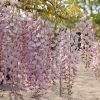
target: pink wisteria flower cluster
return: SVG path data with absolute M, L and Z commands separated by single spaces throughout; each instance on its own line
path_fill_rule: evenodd
M 55 84 L 57 78 L 58 79 L 62 78 L 66 88 L 68 89 L 68 95 L 71 95 L 71 90 L 77 70 L 78 58 L 78 53 L 77 49 L 78 45 L 78 40 L 79 36 L 75 33 L 77 32 L 81 32 L 81 36 L 82 38 L 81 42 L 83 46 L 82 47 L 82 48 L 85 46 L 90 52 L 90 49 L 92 42 L 94 38 L 94 31 L 92 27 L 92 23 L 91 19 L 87 20 L 83 18 L 82 18 L 80 22 L 76 24 L 75 29 L 67 29 L 66 26 L 60 25 L 57 26 L 55 31 L 55 25 L 49 21 L 44 20 L 39 17 L 36 19 L 33 18 L 34 15 L 27 15 L 23 16 L 23 15 L 16 11 L 16 8 L 11 8 L 10 6 L 6 8 L 3 7 L 0 12 L 0 65 L 1 69 L 0 76 L 0 81 L 4 80 L 3 81 L 4 86 L 5 85 L 9 84 L 11 87 L 11 93 L 15 95 L 15 99 L 18 95 L 19 96 L 23 99 L 21 95 L 17 92 L 17 90 L 26 91 L 28 88 L 28 92 L 32 94 L 31 96 L 35 98 L 39 97 L 39 95 L 43 94 L 43 92 L 49 88 L 50 84 L 51 83 Z M 84 52 L 85 54 L 85 49 L 82 49 Z M 9 79 L 8 80 L 7 75 L 9 75 Z M 56 35 L 53 34 L 56 33 Z
M 85 67 L 88 68 L 90 67 L 90 65 L 92 57 L 91 53 L 93 42 L 95 39 L 95 30 L 93 28 L 92 18 L 91 18 L 87 20 L 86 21 L 86 16 L 82 18 L 81 18 L 79 23 L 77 23 L 75 27 L 77 28 L 75 29 L 79 29 L 77 30 L 81 32 L 81 42 L 80 40 L 81 46 L 81 55 L 80 55 L 86 65 Z
M 94 41 L 93 43 L 91 52 L 92 56 L 91 65 L 95 75 L 98 80 L 100 77 L 100 41 Z
M 56 37 L 56 41 L 55 39 L 54 42 L 56 45 L 55 49 L 56 53 L 55 54 L 56 64 L 60 71 L 59 71 L 61 79 L 63 80 L 60 80 L 64 82 L 64 85 L 61 87 L 63 88 L 67 90 L 68 90 L 68 95 L 71 95 L 72 91 L 71 91 L 73 83 L 74 83 L 74 79 L 76 75 L 77 69 L 76 65 L 78 64 L 78 51 L 74 49 L 78 48 L 77 47 L 78 39 L 77 40 L 78 36 L 76 33 L 77 32 L 70 29 L 66 29 L 66 27 L 61 25 L 59 25 L 56 31 L 56 32 L 60 34 Z M 58 41 L 58 43 L 55 42 Z
M 39 94 L 43 89 L 47 90 L 50 82 L 51 82 L 53 78 L 50 77 L 51 70 L 54 73 L 52 74 L 56 73 L 53 68 L 50 62 L 51 62 L 51 49 L 50 47 L 52 34 L 54 29 L 54 25 L 49 22 L 50 21 L 45 21 L 40 18 L 39 18 L 36 20 L 32 19 L 32 16 L 28 16 L 24 18 L 22 18 L 20 14 L 15 12 L 16 13 L 11 12 L 13 11 L 10 7 L 8 8 L 2 9 L 0 18 L 0 29 L 1 31 L 0 36 L 1 40 L 0 38 L 1 49 L 0 47 L 1 57 L 0 66 L 2 66 L 1 71 L 4 73 L 3 82 L 5 85 L 9 83 L 11 85 L 12 93 L 17 94 L 15 90 L 15 89 L 24 90 L 27 85 L 29 89 L 35 92 L 34 94 Z M 8 75 L 9 75 L 10 79 L 9 80 L 5 77 Z M 2 77 L 0 77 L 0 80 L 2 80 Z M 12 17 L 12 13 L 14 14 Z M 10 69 L 9 71 L 6 69 Z

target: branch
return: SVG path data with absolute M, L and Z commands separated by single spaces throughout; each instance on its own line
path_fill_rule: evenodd
M 68 22 L 72 22 L 73 24 L 73 21 L 66 17 L 64 17 L 56 13 L 52 13 L 48 11 L 41 9 L 36 8 L 34 7 L 30 7 L 28 5 L 26 9 L 30 11 L 32 10 L 36 10 L 38 12 L 44 12 L 48 14 L 50 14 L 64 20 Z M 25 10 L 24 8 L 20 7 L 16 4 L 15 5 L 17 8 Z
M 96 33 L 96 37 L 100 38 L 100 35 L 97 35 Z

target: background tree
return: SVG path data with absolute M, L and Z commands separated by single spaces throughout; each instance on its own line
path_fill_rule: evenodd
M 92 16 L 95 23 L 94 24 L 96 30 L 97 36 L 97 37 L 95 38 L 100 39 L 100 27 L 99 29 L 100 25 L 99 27 L 100 23 L 100 16 L 99 18 L 100 14 L 100 0 L 64 0 L 64 3 L 67 7 L 71 5 L 74 1 L 78 4 L 82 11 L 89 15 L 91 18 Z

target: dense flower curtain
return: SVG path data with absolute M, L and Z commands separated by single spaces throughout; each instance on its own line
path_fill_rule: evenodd
M 10 7 L 4 8 L 2 8 L 0 12 L 0 72 L 0 82 L 2 82 L 2 80 L 4 85 L 10 84 L 11 88 L 11 93 L 15 95 L 15 100 L 19 95 L 21 99 L 23 99 L 21 95 L 17 92 L 20 91 L 27 91 L 26 86 L 31 93 L 32 93 L 31 97 L 38 99 L 50 86 L 50 83 L 56 84 L 55 83 L 57 79 L 63 80 L 65 88 L 68 89 L 68 95 L 72 95 L 71 89 L 74 82 L 75 75 L 77 74 L 77 67 L 79 54 L 78 47 L 78 41 L 80 36 L 75 33 L 79 32 L 81 33 L 81 42 L 80 40 L 82 55 L 81 53 L 82 58 L 86 59 L 85 55 L 86 57 L 87 53 L 89 58 L 90 57 L 92 62 L 92 56 L 90 52 L 92 50 L 93 52 L 93 43 L 95 31 L 93 29 L 92 19 L 87 19 L 84 17 L 80 19 L 80 22 L 76 23 L 75 27 L 71 29 L 59 24 L 55 30 L 55 25 L 49 21 L 47 19 L 46 21 L 39 17 L 36 19 L 33 18 L 34 15 L 27 15 L 23 16 L 22 14 L 18 12 L 14 9 L 9 6 Z

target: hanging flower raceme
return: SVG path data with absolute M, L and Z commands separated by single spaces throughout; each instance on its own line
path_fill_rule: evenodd
M 92 56 L 91 65 L 95 75 L 98 80 L 100 77 L 100 42 L 98 41 L 99 42 L 96 41 L 94 42 L 93 43 L 91 52 Z
M 90 63 L 92 58 L 92 56 L 90 52 L 91 52 L 91 50 L 93 43 L 95 35 L 95 30 L 93 30 L 93 28 L 92 19 L 90 18 L 91 19 L 86 19 L 86 17 L 82 17 L 84 18 L 81 18 L 79 23 L 78 24 L 77 22 L 75 27 L 77 31 L 81 33 L 81 42 L 80 40 L 81 46 L 81 55 L 79 56 L 81 56 L 83 60 L 86 65 L 86 68 L 90 67 Z
M 21 32 L 22 28 L 21 19 L 18 19 L 17 17 L 21 16 L 20 15 L 16 13 L 13 14 L 16 14 L 16 18 L 15 18 L 12 18 L 12 14 L 13 12 L 11 8 L 9 7 L 7 8 L 2 9 L 1 14 L 2 14 L 1 18 L 1 22 L 0 26 L 2 27 L 2 30 L 0 34 L 2 34 L 1 48 L 2 60 L 0 63 L 2 67 L 1 70 L 2 71 L 4 75 L 3 84 L 9 84 L 11 87 L 11 94 L 14 94 L 15 95 L 15 99 L 18 94 L 16 90 L 23 90 L 24 86 L 23 82 L 24 80 L 24 72 L 23 68 L 19 65 L 21 52 L 21 48 L 22 30 Z M 10 10 L 7 9 L 9 8 Z
M 60 81 L 64 82 L 64 89 L 65 87 L 67 91 L 68 89 L 68 95 L 71 95 L 71 90 L 74 80 L 75 75 L 76 77 L 76 70 L 77 72 L 76 64 L 78 63 L 78 59 L 76 58 L 78 58 L 77 51 L 75 51 L 76 45 L 77 47 L 76 43 L 78 39 L 76 38 L 78 38 L 75 32 L 70 29 L 67 29 L 63 26 L 58 26 L 58 27 L 55 32 L 58 32 L 58 34 L 54 41 L 53 40 L 52 47 L 55 47 L 55 51 L 52 51 L 53 55 L 54 54 L 56 65 L 59 70 L 59 73 Z M 73 40 L 77 39 L 76 40 L 76 41 Z M 61 85 L 63 84 L 62 82 Z
M 40 18 L 39 18 L 36 20 L 33 19 L 32 16 L 21 17 L 20 13 L 14 12 L 12 11 L 11 7 L 9 12 L 6 7 L 5 9 L 2 9 L 1 14 L 2 14 L 1 19 L 1 24 L 0 24 L 2 28 L 0 34 L 2 39 L 0 41 L 1 46 L 2 44 L 0 51 L 1 49 L 2 55 L 2 59 L 0 63 L 2 66 L 2 68 L 1 69 L 4 74 L 4 84 L 10 84 L 12 92 L 11 93 L 15 94 L 15 99 L 17 95 L 18 95 L 17 90 L 23 90 L 27 89 L 24 87 L 27 86 L 33 95 L 31 96 L 35 97 L 39 96 L 43 90 L 47 90 L 49 86 L 51 81 L 54 81 L 54 78 L 51 78 L 51 72 L 55 75 L 52 77 L 56 77 L 56 74 L 53 73 L 58 73 L 54 69 L 51 64 L 52 59 L 51 58 L 51 51 L 52 51 L 50 47 L 52 39 L 52 34 L 54 29 L 54 25 L 49 22 L 50 21 L 45 21 Z M 7 76 L 8 74 L 9 78 L 8 80 Z M 2 79 L 2 77 L 0 77 L 1 81 Z M 8 20 L 3 20 L 6 19 Z M 12 15 L 13 12 L 13 16 Z M 7 17 L 6 15 L 7 13 Z
M 41 91 L 46 90 L 48 89 L 49 83 L 53 80 L 50 77 L 51 72 L 52 68 L 50 61 L 51 63 L 51 50 L 50 46 L 51 40 L 53 38 L 51 38 L 53 31 L 54 28 L 51 23 L 43 20 L 39 18 L 40 19 L 36 19 L 38 20 L 32 22 L 31 25 L 32 25 L 28 31 L 30 32 L 28 33 L 26 33 L 26 29 L 24 33 L 23 31 L 22 49 L 22 56 L 21 63 L 26 63 L 25 67 L 26 71 L 25 70 L 26 76 L 26 81 L 25 81 L 29 87 L 30 91 L 34 92 L 33 93 L 33 97 L 35 97 L 37 95 L 41 94 Z M 30 26 L 30 22 L 28 22 L 29 24 Z M 26 28 L 27 30 L 27 27 Z

